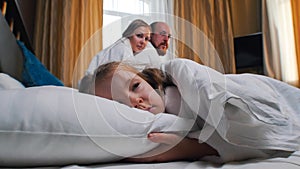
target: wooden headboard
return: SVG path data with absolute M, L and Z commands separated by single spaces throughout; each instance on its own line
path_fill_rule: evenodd
M 5 18 L 11 30 L 18 40 L 20 40 L 25 43 L 26 47 L 32 51 L 33 52 L 34 52 L 33 45 L 33 40 L 34 24 L 35 20 L 36 4 L 36 0 L 0 0 L 1 13 Z
M 8 24 L 3 16 L 4 15 L 0 15 L 0 72 L 5 73 L 15 78 L 20 81 L 21 81 L 21 76 L 23 61 L 23 56 L 21 50 L 17 44 L 16 39 L 13 33 L 11 32 Z
M 32 50 L 33 54 L 32 39 L 27 25 L 26 29 L 26 23 L 24 19 L 25 18 L 22 14 L 22 8 L 18 0 L 0 0 L 0 6 L 1 10 L 0 19 L 0 72 L 5 73 L 15 78 L 21 82 L 21 76 L 23 61 L 23 56 L 21 50 L 17 44 L 16 40 L 20 40 L 25 43 L 28 49 Z M 35 13 L 35 10 L 31 11 Z M 26 1 L 27 2 L 33 2 L 31 1 Z M 35 6 L 32 7 L 35 9 Z M 35 16 L 30 16 L 33 17 Z

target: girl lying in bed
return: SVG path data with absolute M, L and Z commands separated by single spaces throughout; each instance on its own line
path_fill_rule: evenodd
M 163 112 L 185 116 L 181 113 L 188 113 L 192 112 L 205 121 L 199 128 L 200 132 L 191 134 L 190 138 L 182 138 L 178 135 L 167 133 L 150 133 L 148 136 L 149 140 L 159 143 L 163 143 L 162 146 L 168 147 L 166 152 L 153 156 L 139 156 L 139 158 L 130 158 L 129 161 L 141 162 L 185 160 L 194 160 L 209 156 L 222 162 L 252 158 L 266 158 L 276 154 L 280 150 L 287 152 L 291 152 L 299 150 L 300 144 L 300 133 L 299 118 L 300 106 L 294 104 L 300 102 L 300 90 L 296 88 L 279 81 L 263 76 L 249 74 L 241 75 L 224 75 L 207 67 L 192 61 L 183 59 L 176 59 L 162 65 L 162 70 L 158 69 L 146 69 L 141 72 L 137 71 L 135 68 L 120 62 L 113 62 L 100 66 L 95 72 L 94 76 L 85 77 L 79 91 L 92 94 L 109 99 L 114 100 L 132 107 L 148 111 L 155 114 Z M 188 104 L 191 108 L 186 111 L 181 108 L 182 102 L 192 102 L 195 100 L 200 102 L 195 105 Z M 90 85 L 85 86 L 85 82 Z M 204 132 L 207 136 L 202 136 Z

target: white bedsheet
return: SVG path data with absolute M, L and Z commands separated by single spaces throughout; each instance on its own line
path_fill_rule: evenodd
M 215 169 L 219 168 L 226 169 L 300 169 L 300 151 L 298 151 L 285 158 L 285 157 L 272 158 L 268 159 L 260 159 L 250 160 L 238 162 L 233 162 L 227 163 L 220 165 L 214 164 L 207 162 L 202 161 L 190 162 L 181 161 L 177 162 L 159 163 L 141 164 L 119 163 L 112 163 L 99 165 L 83 166 L 76 165 L 72 165 L 61 167 L 54 167 L 54 169 L 111 169 L 150 169 L 148 168 L 155 169 Z
M 224 75 L 210 68 L 186 59 L 176 59 L 162 65 L 162 69 L 170 74 L 176 83 L 183 99 L 188 105 L 191 110 L 203 119 L 205 119 L 205 123 L 201 131 L 190 135 L 208 143 L 218 151 L 223 161 L 243 160 L 243 159 L 259 157 L 267 157 L 277 152 L 272 150 L 296 151 L 300 150 L 300 90 L 297 88 L 276 80 L 263 76 L 251 74 L 231 75 Z M 184 114 L 189 112 L 184 110 L 180 113 Z
M 207 120 L 209 124 L 204 127 L 200 135 L 196 135 L 216 148 L 221 155 L 223 161 L 228 161 L 224 164 L 219 164 L 202 161 L 190 162 L 173 162 L 165 163 L 135 164 L 117 163 L 88 166 L 67 166 L 63 169 L 73 169 L 98 168 L 111 169 L 115 168 L 122 169 L 164 168 L 181 169 L 213 169 L 217 168 L 234 169 L 264 169 L 268 168 L 277 169 L 300 169 L 300 150 L 290 154 L 278 151 L 271 151 L 261 150 L 264 148 L 269 148 L 277 150 L 294 150 L 299 148 L 299 120 L 300 100 L 300 90 L 296 88 L 286 85 L 281 82 L 255 75 L 223 75 L 209 68 L 200 66 L 187 60 L 181 61 L 172 61 L 163 67 L 167 72 L 171 74 L 177 83 L 180 91 L 184 100 L 197 115 Z M 243 159 L 252 158 L 249 160 L 243 160 Z M 276 153 L 276 157 L 272 156 Z
M 300 153 L 297 151 L 288 157 L 269 158 L 264 160 L 255 159 L 255 160 L 228 162 L 234 160 L 239 160 L 254 157 L 265 157 L 263 156 L 256 156 L 258 152 L 249 153 L 250 151 L 246 148 L 260 148 L 266 145 L 272 147 L 285 150 L 291 150 L 299 148 L 299 123 L 300 102 L 299 89 L 283 85 L 279 81 L 275 81 L 271 79 L 260 78 L 260 76 L 228 76 L 228 78 L 224 78 L 225 76 L 205 67 L 205 68 L 187 60 L 182 62 L 175 61 L 168 64 L 178 79 L 184 79 L 179 86 L 185 100 L 198 115 L 203 118 L 207 118 L 209 125 L 203 128 L 205 132 L 217 131 L 219 135 L 214 132 L 210 136 L 219 136 L 218 140 L 211 138 L 209 143 L 217 149 L 226 163 L 223 165 L 201 161 L 193 162 L 177 162 L 145 164 L 112 163 L 87 166 L 72 165 L 57 167 L 59 164 L 66 165 L 61 163 L 56 164 L 57 160 L 52 157 L 69 158 L 58 153 L 51 154 L 53 147 L 46 144 L 40 144 L 41 149 L 37 148 L 35 154 L 30 148 L 30 144 L 35 147 L 39 147 L 36 142 L 19 139 L 18 135 L 12 135 L 14 139 L 10 139 L 5 135 L 3 135 L 1 145 L 9 150 L 11 158 L 1 148 L 2 156 L 0 163 L 4 156 L 9 160 L 16 160 L 10 164 L 16 166 L 15 162 L 20 162 L 20 149 L 16 149 L 16 146 L 27 151 L 21 152 L 34 162 L 42 162 L 32 156 L 41 157 L 40 151 L 43 147 L 44 156 L 51 161 L 43 164 L 47 165 L 51 164 L 55 167 L 48 167 L 49 168 L 126 168 L 206 168 L 276 168 L 300 168 Z M 4 117 L 16 114 L 10 119 L 14 130 L 25 130 L 24 126 L 20 126 L 16 118 L 23 120 L 40 117 L 43 119 L 40 123 L 36 119 L 34 124 L 43 124 L 37 129 L 49 129 L 53 130 L 57 123 L 61 120 L 61 124 L 67 124 L 73 128 L 74 126 L 70 123 L 66 123 L 66 119 L 69 119 L 71 114 L 68 107 L 74 109 L 73 101 L 65 98 L 65 94 L 63 88 L 58 89 L 53 87 L 43 87 L 47 89 L 40 93 L 39 97 L 28 97 L 37 92 L 30 92 L 30 90 L 43 90 L 38 88 L 23 89 L 19 91 L 21 95 L 14 95 L 15 100 L 12 99 L 11 91 L 2 91 L 0 96 L 2 97 L 0 106 L 3 117 L 1 119 L 7 122 Z M 246 102 L 252 99 L 258 101 L 266 101 L 271 104 L 268 108 L 276 107 L 277 112 L 271 111 L 264 111 L 260 112 L 264 107 L 253 108 L 252 102 Z M 263 91 L 256 92 L 253 85 L 266 85 Z M 274 91 L 275 97 L 265 97 L 264 92 L 267 94 L 266 89 Z M 56 105 L 57 102 L 65 106 L 50 106 L 52 109 L 46 109 L 47 111 L 38 111 L 39 110 L 45 110 L 43 105 Z M 257 134 L 258 128 L 264 132 L 266 128 L 273 132 L 261 135 Z M 44 104 L 34 104 L 32 108 L 27 103 L 36 100 Z M 87 99 L 92 96 L 80 94 L 83 100 L 92 103 Z M 84 151 L 80 151 L 76 154 L 82 157 L 83 161 L 86 157 Z M 108 105 L 108 101 L 97 98 L 97 100 L 105 105 Z M 78 162 L 78 159 L 73 159 L 72 163 L 66 164 L 87 164 Z M 10 106 L 14 103 L 22 103 L 23 107 Z M 72 152 L 76 146 L 66 150 L 63 146 L 61 150 Z M 62 96 L 60 102 L 57 101 L 59 97 L 53 97 L 54 93 Z M 1 122 L 4 131 L 9 126 Z M 133 113 L 126 106 L 122 105 L 123 109 L 128 109 L 128 113 Z M 267 138 L 268 141 L 262 142 L 258 142 L 262 138 Z M 202 88 L 201 84 L 206 84 L 210 88 Z M 252 83 L 252 88 L 247 88 L 248 82 Z M 285 139 L 291 139 L 285 144 L 277 144 L 281 142 L 285 143 Z M 24 109 L 36 110 L 35 114 Z M 210 113 L 220 111 L 225 114 L 216 114 Z M 12 111 L 12 108 L 17 108 L 23 111 Z M 248 142 L 249 138 L 256 140 L 252 143 Z M 242 97 L 246 94 L 253 97 L 249 98 Z M 50 115 L 60 118 L 49 119 Z M 67 109 L 64 111 L 56 111 L 60 108 Z M 24 124 L 33 124 L 31 120 Z M 210 106 L 215 104 L 221 104 L 221 106 Z M 15 128 L 14 125 L 21 127 L 21 129 Z M 250 81 L 245 79 L 255 77 Z M 46 126 L 42 127 L 42 126 L 51 124 L 50 128 Z M 47 143 L 52 140 L 44 139 Z M 97 124 L 100 122 L 96 119 L 92 118 L 91 120 L 97 120 Z M 192 95 L 202 97 L 189 97 Z M 25 94 L 29 99 L 24 99 Z M 63 101 L 64 100 L 68 102 L 69 106 Z M 198 137 L 202 139 L 203 134 Z M 275 139 L 274 136 L 281 136 Z M 11 144 L 13 147 L 6 147 Z M 203 96 L 201 92 L 206 92 Z M 56 112 L 60 116 L 55 116 Z M 209 78 L 202 78 L 208 76 L 209 74 Z M 85 152 L 89 154 L 90 150 Z M 93 155 L 93 158 L 99 159 Z M 69 140 L 66 145 L 70 144 Z M 17 141 L 16 145 L 13 141 Z

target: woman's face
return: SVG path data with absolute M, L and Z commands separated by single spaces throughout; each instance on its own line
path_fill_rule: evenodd
M 147 44 L 150 39 L 150 32 L 149 28 L 145 27 L 140 27 L 135 30 L 133 35 L 130 37 L 129 38 L 130 42 L 133 52 L 134 53 L 138 53 L 144 49 L 147 45 Z
M 106 80 L 104 84 L 103 81 L 100 85 L 96 85 L 95 90 L 95 94 L 98 96 L 117 101 L 126 105 L 140 109 L 148 111 L 154 114 L 164 112 L 165 108 L 164 103 L 161 96 L 143 79 L 139 76 L 134 73 L 126 71 L 116 71 L 112 76 L 111 80 Z

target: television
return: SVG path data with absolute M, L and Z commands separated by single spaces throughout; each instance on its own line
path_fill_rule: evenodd
M 234 40 L 234 49 L 236 65 L 236 72 L 239 73 L 250 73 L 263 74 L 263 50 L 262 33 L 260 32 L 258 33 L 250 34 L 245 36 L 235 37 Z

